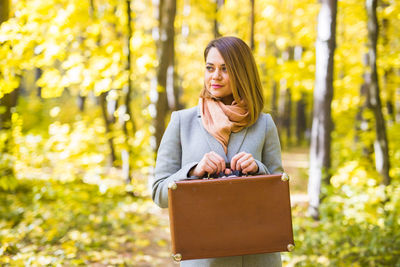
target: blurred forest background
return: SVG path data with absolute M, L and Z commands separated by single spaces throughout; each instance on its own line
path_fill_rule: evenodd
M 284 168 L 291 174 L 293 223 L 296 247 L 294 252 L 282 254 L 283 264 L 289 266 L 400 266 L 400 2 L 396 0 L 206 0 L 202 1 L 180 0 L 0 0 L 0 266 L 176 266 L 169 257 L 169 240 L 167 215 L 150 201 L 148 187 L 151 181 L 156 151 L 171 111 L 196 105 L 203 82 L 203 49 L 209 41 L 218 36 L 233 35 L 244 39 L 253 50 L 261 75 L 266 103 L 265 112 L 271 113 L 278 126 L 282 143 Z

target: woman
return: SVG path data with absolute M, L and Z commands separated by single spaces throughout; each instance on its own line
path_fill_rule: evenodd
M 168 207 L 168 186 L 169 182 L 191 178 L 200 178 L 208 175 L 229 174 L 233 171 L 240 171 L 245 174 L 265 174 L 282 173 L 281 154 L 280 146 L 276 127 L 270 115 L 261 113 L 263 106 L 263 93 L 255 61 L 250 49 L 241 39 L 234 37 L 223 37 L 212 41 L 208 44 L 204 52 L 204 57 L 206 65 L 204 79 L 204 87 L 201 92 L 198 106 L 172 113 L 170 122 L 165 132 L 158 151 L 152 197 L 156 204 L 163 208 Z M 249 266 L 253 267 L 262 266 L 281 266 L 280 253 L 263 254 L 205 259 L 181 261 L 181 266 Z M 230 169 L 227 169 L 225 163 L 230 163 Z

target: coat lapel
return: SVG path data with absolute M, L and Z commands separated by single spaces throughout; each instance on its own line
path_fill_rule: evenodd
M 227 155 L 226 155 L 222 145 L 209 133 L 207 131 L 204 127 L 202 122 L 200 112 L 200 108 L 198 108 L 198 112 L 197 119 L 204 135 L 206 138 L 208 145 L 209 143 L 210 149 L 210 150 L 215 152 L 217 153 L 224 158 L 225 162 L 229 162 L 228 161 Z M 228 154 L 229 152 L 229 147 L 228 149 Z
M 235 133 L 231 133 L 228 145 L 228 159 L 232 159 L 233 156 L 240 152 L 241 151 L 239 151 L 246 136 L 247 132 L 247 127 L 245 127 L 239 132 Z

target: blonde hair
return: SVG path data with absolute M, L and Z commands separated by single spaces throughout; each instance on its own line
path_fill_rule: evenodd
M 221 37 L 210 42 L 204 50 L 204 59 L 206 60 L 208 53 L 213 46 L 218 50 L 225 62 L 230 79 L 233 97 L 236 102 L 244 101 L 247 107 L 250 117 L 249 126 L 256 122 L 264 106 L 263 95 L 263 91 L 256 64 L 250 48 L 244 41 L 236 37 Z M 199 97 L 206 98 L 210 98 L 212 97 L 204 85 Z

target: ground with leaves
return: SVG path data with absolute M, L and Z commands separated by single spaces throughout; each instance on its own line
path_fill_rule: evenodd
M 0 244 L 0 266 L 24 266 L 28 265 L 37 266 L 55 265 L 72 266 L 80 265 L 101 266 L 159 266 L 160 258 L 166 258 L 165 252 L 168 242 L 165 236 L 167 225 L 159 219 L 159 209 L 149 200 L 148 196 L 136 196 L 126 190 L 121 186 L 113 188 L 101 193 L 97 185 L 91 185 L 76 181 L 71 183 L 27 181 L 21 181 L 20 185 L 12 192 L 0 192 Z M 153 234 L 161 232 L 157 236 Z
M 96 184 L 89 184 L 79 180 L 64 182 L 49 180 L 37 180 L 19 179 L 19 184 L 14 190 L 0 191 L 0 266 L 160 266 L 177 267 L 170 257 L 168 214 L 166 209 L 160 209 L 152 202 L 146 188 L 146 179 L 142 178 L 129 185 L 122 183 L 104 188 Z M 399 221 L 400 201 L 400 189 L 396 185 L 385 188 L 372 184 L 372 179 L 368 188 L 360 184 L 340 186 L 340 180 L 350 176 L 355 177 L 363 174 L 362 167 L 352 164 L 338 171 L 339 174 L 333 177 L 334 186 L 328 188 L 327 197 L 321 207 L 321 221 L 314 221 L 306 216 L 307 198 L 305 194 L 307 179 L 307 151 L 299 149 L 283 154 L 283 163 L 286 171 L 291 174 L 292 207 L 293 223 L 296 246 L 294 253 L 282 253 L 284 266 L 355 266 L 400 266 L 400 225 Z

